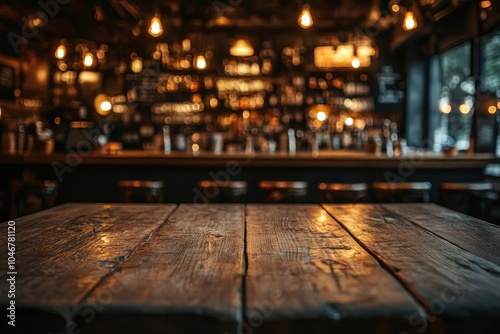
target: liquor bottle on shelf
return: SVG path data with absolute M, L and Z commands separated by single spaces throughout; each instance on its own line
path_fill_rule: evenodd
M 342 148 L 346 149 L 350 149 L 352 144 L 352 135 L 350 130 L 348 126 L 346 125 L 344 125 L 344 127 L 343 131 L 341 135 L 341 144 Z
M 274 70 L 276 58 L 276 53 L 272 46 L 272 42 L 270 41 L 264 41 L 263 43 L 263 47 L 259 55 L 260 55 L 261 61 L 261 71 L 263 75 L 272 75 Z

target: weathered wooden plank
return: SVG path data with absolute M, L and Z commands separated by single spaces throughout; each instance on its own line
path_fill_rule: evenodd
M 16 296 L 16 302 L 19 325 L 33 326 L 39 330 L 45 326 L 47 331 L 61 331 L 57 328 L 51 328 L 52 322 L 44 321 L 52 316 L 55 322 L 64 326 L 74 318 L 75 309 L 82 299 L 107 275 L 111 273 L 118 264 L 126 260 L 141 243 L 145 242 L 166 219 L 176 205 L 90 204 L 67 204 L 21 218 L 16 220 L 16 285 L 18 289 Z M 0 303 L 3 307 L 8 302 L 6 290 L 7 286 L 2 283 L 0 290 Z M 0 224 L 0 233 L 7 236 L 7 224 Z M 2 242 L 0 250 L 3 254 L 7 254 L 7 244 Z M 4 270 L 0 279 L 4 282 L 6 278 Z M 40 323 L 32 320 L 39 315 Z M 6 261 L 2 259 L 2 263 L 7 267 Z
M 500 266 L 479 256 L 475 255 L 424 229 L 410 222 L 413 218 L 413 210 L 403 214 L 396 214 L 386 206 L 365 204 L 367 205 L 324 205 L 325 209 L 338 221 L 365 247 L 399 278 L 424 306 L 431 316 L 431 325 L 443 331 L 452 332 L 489 333 L 500 325 Z M 427 208 L 434 210 L 440 209 L 431 205 L 422 207 L 422 213 Z M 481 322 L 482 327 L 474 327 Z M 497 245 L 495 252 L 500 251 Z M 476 233 L 472 229 L 469 233 Z
M 242 312 L 242 298 L 241 289 L 244 270 L 244 204 L 215 205 L 208 206 L 183 204 L 169 218 L 168 222 L 159 229 L 149 242 L 145 244 L 126 261 L 87 298 L 82 308 L 99 309 L 94 319 L 80 318 L 85 332 L 94 333 L 110 333 L 139 332 L 156 333 L 221 332 L 225 331 L 235 332 Z M 99 305 L 99 296 L 109 295 L 109 301 L 104 305 Z
M 248 268 L 246 280 L 246 292 L 247 307 L 245 327 L 249 330 L 267 333 L 331 332 L 339 330 L 375 332 L 382 327 L 386 327 L 387 332 L 395 332 L 411 327 L 407 320 L 411 317 L 418 317 L 425 322 L 425 312 L 403 287 L 367 252 L 352 239 L 347 232 L 318 205 L 247 205 L 247 246 Z
M 385 208 L 398 215 L 405 217 L 407 220 L 419 225 L 444 239 L 473 254 L 500 265 L 500 226 L 489 223 L 434 204 L 408 204 L 402 205 L 395 204 L 393 205 L 384 205 Z

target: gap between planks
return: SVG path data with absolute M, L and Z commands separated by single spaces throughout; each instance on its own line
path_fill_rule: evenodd
M 380 266 L 392 276 L 402 287 L 425 311 L 427 316 L 431 316 L 427 310 L 425 302 L 419 297 L 417 293 L 413 291 L 403 279 L 397 276 L 387 264 L 386 264 L 360 240 L 341 222 L 332 214 L 325 208 L 324 203 L 319 203 L 320 207 L 342 227 L 360 246 L 362 248 L 373 258 L 378 262 Z

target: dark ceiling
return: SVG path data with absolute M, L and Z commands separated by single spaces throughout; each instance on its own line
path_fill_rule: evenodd
M 25 22 L 38 13 L 45 13 L 48 22 L 40 27 L 35 38 L 41 41 L 59 38 L 86 38 L 105 43 L 129 42 L 134 28 L 141 28 L 140 36 L 146 33 L 147 25 L 155 10 L 159 11 L 165 30 L 173 35 L 199 31 L 224 31 L 234 33 L 253 31 L 300 31 L 296 23 L 303 1 L 294 0 L 197 0 L 191 1 L 169 0 L 148 1 L 126 0 L 46 0 L 39 1 L 27 0 L 3 0 L 0 4 L 0 30 L 22 35 Z M 388 0 L 315 0 L 309 2 L 314 20 L 314 30 L 318 32 L 361 28 L 375 21 L 383 20 L 380 14 L 388 9 Z M 221 14 L 230 19 L 229 24 L 225 26 L 219 26 L 214 19 Z M 47 4 L 44 9 L 40 3 Z
M 473 0 L 309 0 L 314 23 L 313 27 L 306 31 L 298 27 L 297 19 L 305 0 L 194 0 L 190 1 L 172 0 L 141 1 L 134 0 L 0 0 L 0 53 L 12 53 L 10 46 L 22 38 L 30 43 L 30 48 L 46 49 L 62 39 L 83 39 L 111 45 L 115 48 L 146 47 L 154 39 L 147 34 L 148 25 L 155 12 L 160 13 L 165 33 L 157 41 L 171 41 L 193 34 L 206 38 L 207 34 L 217 34 L 218 38 L 228 38 L 243 34 L 279 38 L 312 32 L 316 34 L 338 34 L 387 30 L 394 26 L 398 18 L 390 12 L 389 5 L 396 1 L 405 6 L 411 5 L 419 8 L 418 12 L 429 22 L 430 16 L 443 8 L 456 6 Z M 38 27 L 30 27 L 29 23 L 37 16 L 41 19 Z M 226 25 L 220 25 L 216 19 L 222 15 L 229 19 Z M 18 38 L 13 43 L 12 38 Z

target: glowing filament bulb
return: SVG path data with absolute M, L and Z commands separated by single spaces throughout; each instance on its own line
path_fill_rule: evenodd
M 298 21 L 299 26 L 305 29 L 306 29 L 312 26 L 313 25 L 313 21 L 311 13 L 308 5 L 307 4 L 303 6 L 302 11 L 299 16 Z
M 157 37 L 163 34 L 163 30 L 160 19 L 159 18 L 156 13 L 156 15 L 152 18 L 150 25 L 149 30 L 148 29 L 149 34 L 153 36 L 153 37 Z
M 408 31 L 416 29 L 418 25 L 413 12 L 411 11 L 407 11 L 404 16 L 403 29 L 406 31 Z

